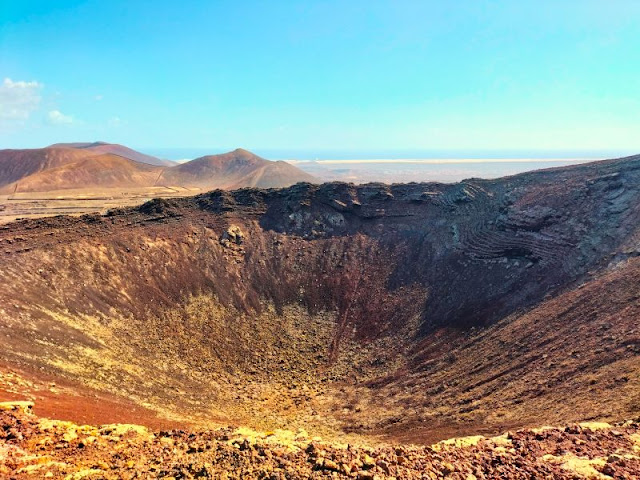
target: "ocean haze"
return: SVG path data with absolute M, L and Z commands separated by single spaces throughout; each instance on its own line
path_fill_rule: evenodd
M 147 146 L 133 147 L 138 150 L 157 157 L 177 161 L 230 151 L 239 147 L 245 148 L 265 158 L 273 160 L 323 160 L 394 159 L 572 159 L 580 158 L 593 160 L 597 159 L 621 157 L 636 154 L 637 150 L 629 149 L 567 149 L 557 150 L 535 149 L 425 149 L 418 148 L 406 149 L 333 148 L 264 148 L 247 145 L 227 145 L 223 146 L 197 147 L 159 147 Z
M 437 182 L 452 183 L 471 178 L 492 179 L 545 168 L 559 167 L 589 162 L 594 159 L 448 159 L 378 160 L 338 160 L 294 161 L 295 165 L 302 170 L 324 181 L 344 181 L 356 183 L 381 182 L 386 183 L 426 182 Z
M 390 149 L 386 150 L 362 149 L 265 149 L 255 148 L 255 153 L 271 160 L 284 160 L 294 164 L 299 168 L 323 181 L 344 181 L 357 183 L 376 182 L 387 183 L 433 181 L 450 183 L 469 178 L 496 178 L 539 169 L 565 166 L 608 158 L 623 157 L 635 153 L 624 150 L 461 150 Z M 142 150 L 161 158 L 182 162 L 228 149 L 218 147 L 200 148 L 147 148 Z

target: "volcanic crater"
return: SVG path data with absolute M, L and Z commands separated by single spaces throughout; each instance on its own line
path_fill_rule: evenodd
M 0 328 L 1 396 L 35 400 L 41 415 L 93 422 L 99 409 L 79 407 L 98 403 L 113 410 L 115 422 L 206 426 L 234 424 L 259 430 L 302 429 L 325 438 L 425 443 L 460 435 L 493 434 L 507 429 L 590 420 L 624 420 L 640 412 L 640 176 L 640 156 L 539 171 L 493 180 L 471 179 L 455 184 L 299 184 L 283 189 L 217 191 L 186 198 L 153 200 L 139 207 L 113 210 L 106 214 L 19 221 L 0 227 Z M 63 410 L 55 388 L 73 399 L 74 408 Z M 132 421 L 132 406 L 143 410 Z

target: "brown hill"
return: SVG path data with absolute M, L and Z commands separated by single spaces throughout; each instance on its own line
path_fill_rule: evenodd
M 159 416 L 202 425 L 225 422 L 267 430 L 283 427 L 351 440 L 377 435 L 401 441 L 428 442 L 452 436 L 579 421 L 636 418 L 640 412 L 640 344 L 637 320 L 640 310 L 640 158 L 634 157 L 535 172 L 494 180 L 475 179 L 456 184 L 298 184 L 287 189 L 220 191 L 182 199 L 150 201 L 138 208 L 113 211 L 107 216 L 63 217 L 12 223 L 0 230 L 0 277 L 5 281 L 0 292 L 0 364 L 26 379 L 7 381 L 6 391 L 46 378 L 77 385 L 79 393 L 91 388 L 154 410 Z
M 132 151 L 117 145 L 99 144 L 67 144 L 78 146 L 73 148 L 51 146 L 43 149 L 23 150 L 0 150 L 0 192 L 39 192 L 68 189 L 151 187 L 158 185 L 185 187 L 195 187 L 207 190 L 217 188 L 227 189 L 245 187 L 256 187 L 267 188 L 288 186 L 301 181 L 313 181 L 314 177 L 285 162 L 272 162 L 240 149 L 224 154 L 202 157 L 183 164 L 166 167 L 157 166 L 129 159 Z M 119 151 L 124 154 L 100 154 L 102 148 L 109 150 Z
M 13 183 L 25 177 L 48 169 L 55 168 L 72 163 L 92 155 L 93 153 L 85 151 L 68 148 L 56 147 L 57 148 L 34 149 L 10 149 L 0 150 L 0 188 Z
M 161 159 L 134 150 L 122 145 L 103 142 L 77 142 L 73 143 L 60 143 L 51 145 L 49 148 L 54 147 L 74 148 L 93 152 L 96 154 L 103 154 L 108 153 L 120 156 L 141 163 L 159 166 L 174 166 L 176 163 L 169 160 Z
M 17 182 L 17 186 L 9 186 L 10 190 L 17 193 L 24 192 L 39 192 L 68 189 L 97 188 L 127 188 L 152 186 L 162 171 L 162 167 L 136 162 L 113 154 L 100 154 L 82 158 L 77 161 L 41 171 L 28 176 Z
M 199 187 L 205 189 L 212 189 L 216 188 L 229 189 L 244 187 L 270 188 L 288 186 L 302 181 L 313 182 L 314 177 L 283 161 L 274 162 L 266 160 L 244 149 L 237 149 L 231 152 L 217 155 L 204 156 L 176 166 L 163 172 L 159 182 L 161 184 Z

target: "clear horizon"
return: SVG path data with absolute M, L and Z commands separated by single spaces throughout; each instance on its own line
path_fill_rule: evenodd
M 581 160 L 585 161 L 624 157 L 639 154 L 640 151 L 615 149 L 603 150 L 466 150 L 386 149 L 373 150 L 366 149 L 271 149 L 256 148 L 249 150 L 258 155 L 271 160 L 312 161 L 340 161 L 365 160 L 374 161 L 439 160 L 450 160 L 455 161 L 484 159 L 488 161 L 493 160 L 535 160 L 540 161 L 549 160 Z M 131 147 L 144 153 L 165 159 L 176 161 L 189 160 L 203 156 L 228 152 L 240 147 L 207 147 L 195 148 L 191 147 L 177 148 Z
M 153 10 L 138 2 L 63 1 L 4 2 L 0 18 L 0 148 L 34 148 L 54 143 L 98 139 L 153 151 L 145 146 L 185 145 L 197 150 L 202 145 L 237 145 L 253 151 L 348 151 L 371 152 L 418 151 L 491 151 L 507 157 L 511 151 L 559 151 L 640 153 L 640 34 L 640 3 L 623 0 L 611 4 L 595 1 L 462 1 L 453 5 L 435 1 L 271 2 L 155 2 Z

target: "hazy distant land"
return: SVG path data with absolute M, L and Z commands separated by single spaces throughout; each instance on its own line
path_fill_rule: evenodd
M 273 149 L 255 149 L 255 153 L 272 160 L 282 160 L 292 164 L 324 181 L 342 181 L 358 183 L 375 182 L 394 183 L 415 181 L 420 182 L 432 181 L 450 183 L 469 178 L 497 178 L 539 169 L 565 166 L 610 158 L 623 157 L 635 153 L 626 151 L 542 150 L 538 151 L 512 150 L 505 151 L 487 150 L 472 151 L 466 150 L 357 150 L 322 149 L 317 150 Z M 208 147 L 210 148 L 148 148 L 143 150 L 154 155 L 180 163 L 196 157 L 224 149 Z
M 401 159 L 338 159 L 316 160 L 285 160 L 301 169 L 325 181 L 344 181 L 357 183 L 374 182 L 394 183 L 411 182 L 456 182 L 469 178 L 497 178 L 539 169 L 566 166 L 603 159 L 607 157 L 586 157 L 582 158 L 453 158 Z

